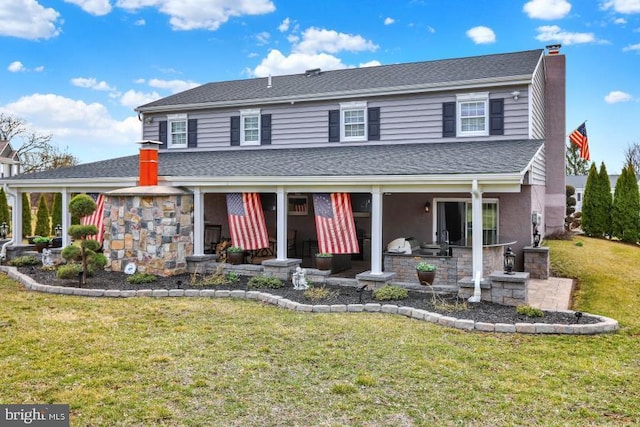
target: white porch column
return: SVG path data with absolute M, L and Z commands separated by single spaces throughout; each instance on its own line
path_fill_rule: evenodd
M 61 233 L 62 243 L 62 247 L 65 247 L 71 244 L 70 237 L 68 234 L 68 232 L 70 225 L 70 216 L 68 208 L 69 203 L 70 199 L 70 195 L 69 191 L 64 187 L 61 191 L 62 217 L 62 228 Z
M 479 189 L 477 180 L 473 180 L 471 193 L 472 199 L 472 267 L 474 283 L 474 295 L 468 300 L 472 302 L 479 302 L 481 298 L 480 280 L 482 280 L 483 268 L 483 228 L 482 205 L 482 193 Z
M 10 193 L 14 195 L 12 214 L 12 224 L 11 231 L 14 245 L 21 245 L 23 237 L 22 232 L 22 192 L 17 188 L 14 193 Z
M 382 274 L 382 258 L 383 254 L 382 243 L 382 193 L 378 185 L 371 190 L 372 201 L 371 208 L 371 274 Z
M 194 205 L 194 216 L 193 221 L 194 225 L 193 234 L 193 255 L 198 256 L 204 255 L 204 196 L 199 187 L 194 187 L 193 191 Z
M 277 210 L 276 236 L 277 242 L 277 260 L 285 260 L 289 257 L 287 251 L 288 247 L 287 240 L 288 236 L 287 225 L 287 218 L 286 193 L 284 187 L 278 187 L 276 192 Z

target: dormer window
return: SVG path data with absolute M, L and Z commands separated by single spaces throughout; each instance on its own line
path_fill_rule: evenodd
M 482 93 L 475 93 L 460 95 L 457 96 L 457 113 L 458 121 L 457 126 L 458 132 L 457 136 L 484 136 L 489 135 L 488 128 L 489 130 L 489 109 L 488 107 L 489 95 L 486 91 Z
M 240 110 L 241 126 L 241 145 L 260 145 L 260 109 L 248 109 L 246 110 Z

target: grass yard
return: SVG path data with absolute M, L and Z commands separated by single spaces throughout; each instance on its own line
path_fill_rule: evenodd
M 613 317 L 621 321 L 620 333 L 595 336 L 544 336 L 468 333 L 398 316 L 368 313 L 350 314 L 302 314 L 245 300 L 193 299 L 95 299 L 28 292 L 5 276 L 0 276 L 0 398 L 1 403 L 70 403 L 72 426 L 305 426 L 546 425 L 640 425 L 640 322 L 638 318 L 640 249 L 599 240 L 576 238 L 573 242 L 551 241 L 554 268 L 582 280 L 577 300 L 580 309 Z

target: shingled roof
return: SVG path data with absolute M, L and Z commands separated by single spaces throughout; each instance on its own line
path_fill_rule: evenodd
M 504 140 L 500 141 L 473 141 L 438 143 L 421 143 L 386 145 L 360 145 L 323 147 L 285 148 L 182 152 L 163 152 L 159 154 L 159 175 L 166 177 L 201 177 L 205 180 L 232 177 L 288 177 L 383 176 L 442 175 L 465 174 L 522 174 L 543 144 L 541 140 Z M 14 176 L 6 180 L 13 182 L 24 180 L 63 180 L 67 179 L 136 178 L 138 171 L 138 156 L 134 155 L 64 168 Z
M 136 110 L 142 112 L 162 111 L 174 106 L 196 108 L 206 105 L 234 105 L 259 101 L 263 103 L 268 100 L 275 102 L 289 100 L 293 98 L 300 100 L 320 99 L 333 96 L 382 93 L 407 89 L 443 87 L 470 82 L 477 83 L 483 80 L 496 82 L 514 79 L 530 79 L 544 51 L 537 50 L 461 58 L 337 70 L 272 77 L 270 88 L 267 78 L 260 78 L 210 83 L 140 106 Z

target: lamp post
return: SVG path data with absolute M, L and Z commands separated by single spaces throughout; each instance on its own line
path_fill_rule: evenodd
M 62 226 L 59 224 L 58 223 L 55 227 L 55 236 L 57 237 L 61 237 L 62 231 Z
M 533 237 L 533 246 L 535 247 L 539 247 L 540 242 L 541 238 L 540 234 L 537 229 L 534 230 Z
M 2 223 L 0 226 L 0 236 L 3 240 L 4 239 L 7 237 L 8 231 L 8 225 L 6 222 L 2 222 Z
M 513 270 L 515 261 L 515 254 L 512 250 L 511 247 L 507 247 L 507 250 L 505 251 L 504 258 L 504 273 L 510 275 L 514 274 Z

